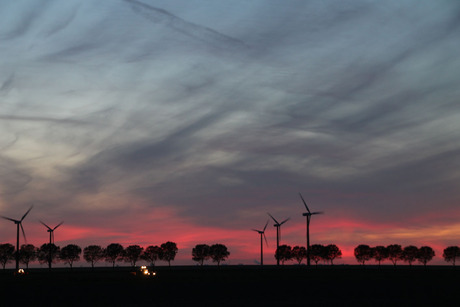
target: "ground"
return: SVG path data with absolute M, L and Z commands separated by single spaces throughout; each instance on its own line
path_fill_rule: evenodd
M 452 267 L 444 266 L 429 266 L 426 270 L 421 266 L 399 266 L 395 268 L 391 266 L 327 266 L 311 267 L 290 265 L 281 267 L 271 266 L 260 267 L 254 266 L 223 266 L 219 268 L 214 266 L 156 267 L 157 274 L 154 278 L 131 274 L 136 270 L 129 268 L 98 268 L 94 270 L 88 269 L 55 269 L 51 272 L 45 269 L 31 269 L 26 276 L 13 276 L 11 269 L 0 273 L 1 294 L 2 306 L 114 306 L 397 306 L 440 306 L 457 305 L 460 300 L 459 285 L 460 270 Z

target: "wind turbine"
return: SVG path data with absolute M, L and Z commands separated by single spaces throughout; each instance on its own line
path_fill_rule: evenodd
M 20 270 L 19 269 L 19 228 L 21 228 L 22 232 L 25 242 L 27 242 L 25 232 L 22 225 L 22 221 L 24 220 L 27 215 L 31 210 L 33 206 L 32 205 L 22 217 L 20 220 L 13 219 L 8 217 L 2 216 L 1 217 L 5 219 L 9 220 L 13 222 L 17 225 L 17 234 L 16 251 L 15 255 L 16 265 L 16 271 Z
M 302 215 L 306 217 L 306 235 L 307 261 L 307 265 L 310 266 L 310 244 L 309 229 L 311 217 L 313 215 L 322 214 L 325 212 L 311 212 L 308 207 L 305 201 L 300 193 L 299 192 L 300 197 L 304 204 L 307 210 L 308 211 L 302 214 Z
M 63 224 L 63 222 L 59 223 L 58 225 L 53 228 L 50 227 L 43 222 L 41 221 L 39 222 L 49 229 L 46 231 L 50 233 L 50 244 L 54 244 L 54 230 L 56 230 L 59 226 Z
M 260 235 L 261 253 L 261 260 L 260 262 L 262 266 L 263 264 L 263 237 L 268 247 L 268 243 L 265 235 L 265 231 L 267 227 L 269 221 L 267 219 L 267 222 L 262 231 L 261 230 L 253 229 L 251 230 L 258 232 Z
M 268 214 L 273 220 L 275 222 L 274 227 L 276 227 L 277 235 L 276 234 L 277 242 L 277 247 L 276 251 L 277 251 L 279 247 L 279 243 L 281 239 L 281 228 L 280 230 L 281 225 L 282 225 L 290 219 L 290 218 L 285 219 L 285 220 L 280 223 L 269 213 Z M 279 265 L 279 259 L 277 259 L 277 265 Z

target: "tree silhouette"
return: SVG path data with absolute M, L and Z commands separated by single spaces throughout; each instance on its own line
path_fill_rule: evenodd
M 82 251 L 80 247 L 74 244 L 69 244 L 61 249 L 59 254 L 59 258 L 65 263 L 69 264 L 71 269 L 72 269 L 73 265 L 74 262 L 80 260 L 80 255 Z
M 139 260 L 143 250 L 143 248 L 138 245 L 130 245 L 125 249 L 123 257 L 126 262 L 130 262 L 133 267 L 135 267 L 137 261 Z
M 229 257 L 230 253 L 225 245 L 221 244 L 215 244 L 211 246 L 210 247 L 210 256 L 213 262 L 217 262 L 218 266 L 220 266 L 220 262 L 223 261 L 224 261 Z
M 144 251 L 141 256 L 141 260 L 142 259 L 150 263 L 150 265 L 154 267 L 155 265 L 156 260 L 160 259 L 161 253 L 162 253 L 162 249 L 158 246 L 148 246 Z
M 162 251 L 160 257 L 161 260 L 166 261 L 167 261 L 169 266 L 170 266 L 172 260 L 173 261 L 178 251 L 178 249 L 176 243 L 168 241 L 168 242 L 161 244 L 161 246 L 160 246 Z
M 284 264 L 284 262 L 287 261 L 292 260 L 292 250 L 291 246 L 285 245 L 280 245 L 275 252 L 275 259 L 276 259 L 282 263 L 283 266 Z
M 326 260 L 330 261 L 331 265 L 333 265 L 333 260 L 338 259 L 342 257 L 342 251 L 334 244 L 330 244 L 325 247 L 325 256 Z
M 434 250 L 431 247 L 427 246 L 422 246 L 418 251 L 417 257 L 416 257 L 418 261 L 424 265 L 426 268 L 426 264 L 430 261 L 431 261 L 435 254 Z
M 325 246 L 324 246 L 320 244 L 315 244 L 311 246 L 310 247 L 310 259 L 314 261 L 316 266 L 317 266 L 319 261 L 321 260 L 325 260 Z
M 382 246 L 377 246 L 373 248 L 372 249 L 372 257 L 378 262 L 379 268 L 380 266 L 382 261 L 388 258 L 388 251 L 386 247 Z
M 401 261 L 403 256 L 403 252 L 401 246 L 402 245 L 395 244 L 387 246 L 388 255 L 388 259 L 392 262 L 395 267 L 397 263 L 400 259 Z
M 301 246 L 296 246 L 292 249 L 291 254 L 292 252 L 292 258 L 297 260 L 295 261 L 297 261 L 299 265 L 301 264 L 302 260 L 307 258 L 307 251 L 305 247 Z
M 83 257 L 87 262 L 91 263 L 91 267 L 94 268 L 94 264 L 99 261 L 103 259 L 105 255 L 105 251 L 104 250 L 101 246 L 97 245 L 92 245 L 85 247 L 83 251 Z
M 452 262 L 453 264 L 454 267 L 455 265 L 457 257 L 458 258 L 460 258 L 460 247 L 456 246 L 450 246 L 446 248 L 445 248 L 442 256 L 446 262 Z
M 408 262 L 410 266 L 411 266 L 413 262 L 417 259 L 417 257 L 419 250 L 416 246 L 409 245 L 409 246 L 404 247 L 403 251 L 402 252 L 402 259 L 406 262 Z
M 115 262 L 121 260 L 122 260 L 124 249 L 121 244 L 116 243 L 112 243 L 107 246 L 105 252 L 105 260 L 112 263 L 113 269 L 115 266 Z
M 52 265 L 58 258 L 60 252 L 60 248 L 54 244 L 52 243 L 47 243 L 45 244 L 44 244 L 39 248 L 37 256 L 40 263 L 48 263 L 48 266 L 51 271 Z
M 20 262 L 26 265 L 26 269 L 28 269 L 29 263 L 37 259 L 37 256 L 38 248 L 31 244 L 23 244 L 20 249 L 19 258 Z
M 15 249 L 13 245 L 9 243 L 3 243 L 5 244 L 0 244 L 0 262 L 2 265 L 4 270 L 7 263 L 11 262 L 14 258 L 15 260 L 14 254 L 15 256 Z
M 204 261 L 210 259 L 211 255 L 210 254 L 210 246 L 206 244 L 197 244 L 192 250 L 192 260 L 198 262 L 202 267 L 204 262 Z
M 372 257 L 372 250 L 370 246 L 362 244 L 363 245 L 358 245 L 354 250 L 354 255 L 357 261 L 363 265 L 365 265 L 365 262 L 370 260 Z

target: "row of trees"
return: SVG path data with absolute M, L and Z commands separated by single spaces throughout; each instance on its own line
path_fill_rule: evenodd
M 384 246 L 379 246 L 371 247 L 365 244 L 357 246 L 354 250 L 354 255 L 357 261 L 365 266 L 365 262 L 374 259 L 380 265 L 382 261 L 388 260 L 392 262 L 395 267 L 398 261 L 402 261 L 406 262 L 411 266 L 413 262 L 417 261 L 423 264 L 424 266 L 434 258 L 435 254 L 434 250 L 428 246 L 423 246 L 419 248 L 415 246 L 411 245 L 402 248 L 401 245 L 395 244 Z M 442 256 L 446 262 L 452 262 L 454 266 L 456 259 L 460 258 L 460 247 L 456 246 L 450 246 L 445 248 Z
M 206 244 L 197 244 L 192 250 L 192 260 L 198 262 L 202 266 L 205 261 L 210 259 L 214 262 L 217 262 L 218 267 L 221 261 L 225 261 L 228 257 L 230 253 L 225 245 L 221 244 L 215 244 L 210 246 Z
M 134 267 L 139 260 L 144 260 L 154 267 L 156 261 L 160 260 L 168 262 L 169 266 L 174 259 L 178 251 L 176 243 L 169 241 L 158 246 L 149 246 L 145 249 L 137 245 L 131 245 L 125 248 L 121 244 L 115 243 L 110 244 L 105 248 L 98 245 L 91 245 L 83 248 L 83 257 L 93 268 L 95 263 L 104 260 L 111 263 L 114 268 L 117 261 L 129 262 Z M 79 261 L 82 250 L 78 245 L 70 244 L 62 248 L 53 244 L 47 243 L 38 248 L 31 244 L 22 245 L 19 251 L 19 259 L 28 269 L 29 263 L 37 260 L 43 264 L 48 264 L 49 268 L 57 261 L 61 261 L 72 268 L 74 262 Z M 15 259 L 15 248 L 11 243 L 0 244 L 0 262 L 5 270 L 5 265 Z
M 342 251 L 334 244 L 326 245 L 326 246 L 319 244 L 315 244 L 310 247 L 310 259 L 314 261 L 317 266 L 319 261 L 323 261 L 332 265 L 334 260 L 342 257 Z M 279 260 L 284 266 L 284 261 L 296 260 L 300 265 L 303 260 L 307 258 L 307 252 L 305 247 L 301 246 L 296 246 L 292 248 L 288 245 L 280 245 L 275 252 L 275 259 Z

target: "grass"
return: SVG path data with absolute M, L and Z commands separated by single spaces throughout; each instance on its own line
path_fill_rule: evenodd
M 223 266 L 219 268 L 212 266 L 199 267 L 189 266 L 157 267 L 158 276 L 151 278 L 133 275 L 131 268 L 98 268 L 94 270 L 88 269 L 55 269 L 51 272 L 45 269 L 31 269 L 26 276 L 13 276 L 12 271 L 0 272 L 1 298 L 16 299 L 20 306 L 54 306 L 58 305 L 75 306 L 393 306 L 397 305 L 402 306 L 439 306 L 458 305 L 460 295 L 458 291 L 460 270 L 444 266 L 429 266 L 426 270 L 419 266 L 410 267 L 406 266 L 383 266 L 379 268 L 372 266 L 329 266 L 311 267 L 290 265 L 285 267 L 267 266 Z

